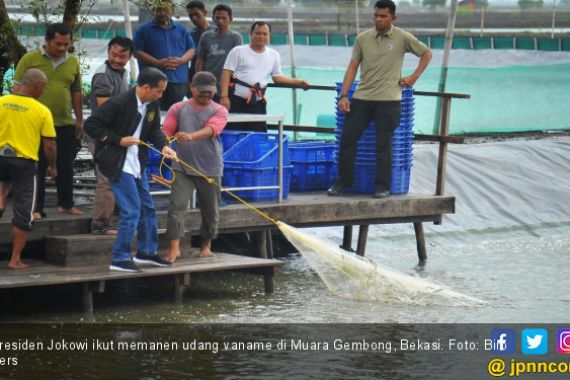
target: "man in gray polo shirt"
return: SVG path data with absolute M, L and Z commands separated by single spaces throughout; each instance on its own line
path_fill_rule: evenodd
M 92 116 L 98 112 L 100 106 L 112 97 L 129 91 L 129 76 L 125 68 L 133 54 L 134 48 L 133 42 L 129 37 L 115 36 L 108 44 L 108 56 L 106 61 L 96 69 L 91 82 L 90 104 Z M 103 175 L 97 168 L 96 172 L 97 180 L 92 215 L 91 228 L 92 234 L 102 234 L 117 235 L 117 229 L 110 224 L 111 218 L 113 214 L 115 206 L 115 199 L 108 178 Z M 93 155 L 96 147 L 93 140 L 89 140 L 89 149 Z
M 364 31 L 357 36 L 353 49 L 352 57 L 344 77 L 338 104 L 339 111 L 346 112 L 344 129 L 341 138 L 339 157 L 339 176 L 327 193 L 330 196 L 337 196 L 353 184 L 354 164 L 358 140 L 371 121 L 375 121 L 377 130 L 376 155 L 375 197 L 383 198 L 389 195 L 391 177 L 392 155 L 392 133 L 399 125 L 401 109 L 401 87 L 412 87 L 430 62 L 432 55 L 430 49 L 409 33 L 393 25 L 395 19 L 396 7 L 392 0 L 381 0 L 376 2 L 374 17 L 375 28 Z M 401 77 L 404 55 L 408 51 L 421 58 L 415 70 L 410 76 Z M 352 100 L 348 99 L 347 94 L 356 76 L 359 66 L 361 66 L 361 78 Z

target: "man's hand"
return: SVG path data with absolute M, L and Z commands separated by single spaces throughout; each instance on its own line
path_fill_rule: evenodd
M 79 140 L 83 138 L 83 121 L 81 120 L 77 120 L 75 124 L 75 135 L 76 139 L 80 139 Z
M 301 79 L 300 79 L 297 84 L 300 86 L 302 86 L 305 91 L 308 90 L 308 89 L 310 85 L 308 81 Z
M 192 141 L 192 137 L 191 137 L 190 133 L 184 132 L 177 132 L 175 135 L 176 140 L 181 142 Z
M 418 78 L 418 77 L 412 75 L 401 78 L 399 81 L 400 86 L 405 87 L 412 87 L 416 82 Z
M 48 166 L 47 169 L 47 173 L 51 180 L 55 180 L 57 176 L 57 171 L 56 167 Z
M 229 112 L 231 104 L 231 103 L 228 96 L 224 96 L 220 97 L 220 104 L 225 107 Z
M 176 152 L 169 147 L 168 146 L 164 146 L 162 150 L 162 154 L 167 158 L 169 158 L 176 161 L 178 160 Z
M 350 112 L 350 100 L 345 96 L 339 100 L 338 107 L 341 112 Z
M 138 144 L 140 140 L 137 138 L 133 136 L 126 136 L 121 138 L 119 145 L 123 147 L 129 147 L 133 145 Z
M 169 58 L 165 58 L 158 60 L 160 64 L 160 67 L 167 70 L 171 70 L 175 69 L 172 64 L 170 58 L 168 57 Z
M 184 64 L 184 62 L 181 58 L 177 57 L 170 57 L 168 58 L 167 58 L 172 69 L 175 69 L 180 66 Z

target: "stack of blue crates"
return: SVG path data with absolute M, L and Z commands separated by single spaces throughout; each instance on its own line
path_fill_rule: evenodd
M 413 145 L 414 137 L 413 133 L 414 117 L 414 97 L 412 88 L 404 88 L 402 92 L 402 110 L 399 127 L 394 131 L 393 140 L 392 174 L 390 194 L 405 194 L 409 192 L 410 173 L 413 160 Z M 369 126 L 364 132 L 358 142 L 358 148 L 355 163 L 354 185 L 345 191 L 360 193 L 374 193 L 375 189 L 376 147 L 376 122 L 371 122 Z M 345 114 L 337 109 L 336 148 L 335 159 L 338 163 L 338 149 L 344 125 Z M 351 100 L 359 82 L 354 82 L 347 95 Z M 342 83 L 337 83 L 337 94 L 341 91 Z
M 224 166 L 223 187 L 231 187 L 274 186 L 278 184 L 278 135 L 266 133 L 250 133 L 235 144 L 224 155 Z M 290 188 L 292 167 L 290 161 L 287 136 L 284 136 L 283 145 L 283 198 L 287 198 Z M 278 190 L 242 190 L 233 193 L 246 200 L 257 201 L 278 199 Z
M 322 141 L 315 141 L 311 142 L 305 142 L 293 143 L 289 145 L 289 153 L 293 170 L 291 182 L 291 190 L 301 191 L 320 190 L 325 190 L 331 186 L 332 182 L 332 173 L 334 164 L 333 155 L 335 148 L 335 144 L 329 143 Z

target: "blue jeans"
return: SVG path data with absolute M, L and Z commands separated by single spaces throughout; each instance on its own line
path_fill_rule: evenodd
M 156 214 L 152 197 L 149 191 L 148 181 L 145 172 L 139 180 L 132 175 L 121 171 L 118 181 L 110 181 L 111 187 L 120 211 L 118 233 L 113 248 L 113 261 L 126 261 L 131 260 L 131 243 L 136 231 L 137 234 L 137 248 L 139 252 L 149 255 L 157 255 L 158 239 Z

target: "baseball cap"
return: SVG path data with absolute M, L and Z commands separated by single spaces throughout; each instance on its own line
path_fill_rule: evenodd
M 199 91 L 207 91 L 215 93 L 216 91 L 216 77 L 212 73 L 204 71 L 196 72 L 192 80 L 192 85 L 196 86 Z

